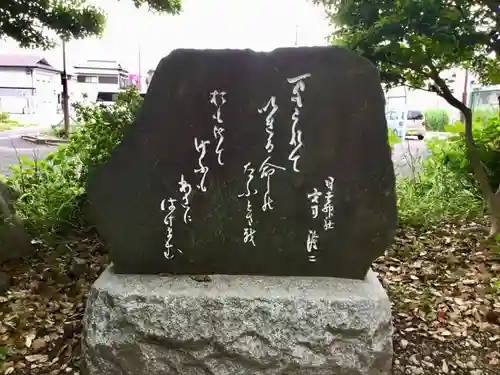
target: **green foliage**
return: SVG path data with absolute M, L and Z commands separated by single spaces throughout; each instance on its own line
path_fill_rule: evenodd
M 496 81 L 500 75 L 500 61 L 491 56 L 491 50 L 500 51 L 500 41 L 490 35 L 496 35 L 500 20 L 499 7 L 486 4 L 492 0 L 484 0 L 478 4 L 476 0 L 314 0 L 325 4 L 335 29 L 331 36 L 335 44 L 342 44 L 372 61 L 380 69 L 382 80 L 389 86 L 406 84 L 410 87 L 428 89 L 431 82 L 432 89 L 456 107 L 460 104 L 449 90 L 446 80 L 440 77 L 441 72 L 459 66 L 469 68 L 474 71 L 483 82 Z
M 425 110 L 424 114 L 428 129 L 432 131 L 438 131 L 440 132 L 445 131 L 445 127 L 448 125 L 450 120 L 448 112 L 446 110 L 438 109 Z
M 8 184 L 20 192 L 21 196 L 16 203 L 16 210 L 21 219 L 25 221 L 28 230 L 34 233 L 41 233 L 58 232 L 76 224 L 78 220 L 78 208 L 81 202 L 80 200 L 84 191 L 78 177 L 78 162 L 69 155 L 64 147 L 60 147 L 58 151 L 49 155 L 45 160 L 33 160 L 24 155 L 19 159 L 19 164 L 11 167 L 12 175 L 6 180 Z
M 82 179 L 85 180 L 89 169 L 96 167 L 100 165 L 107 160 L 112 150 L 121 142 L 125 128 L 132 124 L 143 100 L 138 91 L 134 88 L 120 94 L 117 99 L 115 105 L 109 106 L 99 106 L 93 107 L 76 105 L 78 122 L 85 125 L 78 128 L 71 137 L 68 146 L 68 152 L 72 155 L 77 156 L 81 163 L 82 167 L 81 171 Z
M 466 178 L 449 169 L 447 165 L 443 164 L 441 159 L 432 155 L 424 161 L 421 173 L 414 179 L 403 178 L 397 181 L 397 192 L 399 219 L 402 224 L 417 226 L 429 227 L 443 222 L 476 217 L 483 213 L 484 206 L 481 196 Z M 445 143 L 442 139 L 440 142 Z
M 35 48 L 36 47 L 49 48 L 53 46 L 53 40 L 45 34 L 47 30 L 52 30 L 61 37 L 67 40 L 74 38 L 83 38 L 94 35 L 99 35 L 103 32 L 105 24 L 105 15 L 101 8 L 89 4 L 86 0 L 61 0 L 47 1 L 19 0 L 3 0 L 0 15 L 0 38 L 11 37 L 23 47 Z M 134 6 L 139 7 L 146 4 L 151 11 L 177 14 L 181 9 L 181 0 L 133 0 Z
M 489 181 L 491 187 L 496 190 L 500 183 L 500 118 L 497 114 L 486 117 L 478 116 L 474 117 L 472 130 L 474 139 Z M 476 187 L 473 172 L 467 158 L 467 150 L 466 141 L 464 135 L 464 124 L 457 122 L 451 126 L 446 127 L 446 130 L 455 133 L 452 137 L 448 138 L 447 142 L 441 142 L 437 141 L 429 142 L 429 145 L 435 158 L 442 164 L 466 180 L 472 186 Z
M 431 151 L 431 156 L 424 161 L 422 173 L 414 180 L 400 180 L 397 187 L 400 218 L 405 223 L 425 225 L 434 224 L 441 221 L 473 217 L 483 213 L 484 207 L 480 192 L 467 157 L 467 149 L 464 134 L 464 124 L 459 122 L 447 126 L 445 130 L 455 134 L 445 140 L 439 139 L 430 139 L 427 143 Z M 500 185 L 500 119 L 498 115 L 476 116 L 473 123 L 473 135 L 490 184 L 494 189 Z
M 343 45 L 370 60 L 379 70 L 386 87 L 403 85 L 435 92 L 469 118 L 470 110 L 459 98 L 455 97 L 443 73 L 453 68 L 465 68 L 474 73 L 482 83 L 492 83 L 500 79 L 500 39 L 497 34 L 500 27 L 500 8 L 497 1 L 488 0 L 312 0 L 324 4 L 335 28 L 332 34 L 332 43 Z M 475 185 L 462 172 L 468 168 L 468 163 L 453 159 L 453 154 L 446 153 L 446 159 L 438 160 L 434 166 L 443 176 L 433 175 L 430 165 L 425 166 L 419 181 L 409 187 L 403 183 L 403 200 L 413 196 L 415 203 L 421 202 L 422 214 L 429 210 L 445 217 L 452 214 L 440 198 L 462 197 L 467 203 L 463 203 L 459 200 L 451 200 L 458 210 L 463 210 L 463 205 L 475 207 L 465 194 L 463 183 L 474 186 L 473 190 L 467 190 L 467 194 L 476 195 Z M 486 130 L 478 134 L 477 126 L 474 134 L 484 138 L 480 140 L 482 157 L 492 157 L 492 143 Z M 409 209 L 411 201 L 400 201 L 400 208 Z M 460 155 L 476 157 L 475 152 L 465 154 L 462 149 Z M 495 165 L 491 160 L 485 160 L 486 165 Z M 483 189 L 483 194 L 489 197 L 490 191 Z M 490 179 L 497 179 L 488 171 Z M 453 179 L 444 182 L 444 177 Z M 453 164 L 461 166 L 458 170 Z M 432 205 L 434 198 L 437 206 Z
M 7 130 L 11 129 L 18 126 L 27 126 L 25 125 L 21 125 L 18 121 L 10 119 L 10 114 L 6 112 L 0 112 L 0 131 Z
M 8 351 L 9 353 L 8 347 L 4 346 L 0 346 L 0 364 L 8 358 Z
M 28 230 L 37 234 L 50 234 L 62 232 L 72 227 L 80 225 L 84 216 L 80 209 L 85 201 L 85 188 L 87 181 L 88 171 L 106 161 L 109 157 L 112 150 L 121 142 L 125 128 L 131 125 L 142 103 L 142 99 L 137 90 L 133 88 L 118 96 L 116 103 L 112 106 L 103 106 L 91 107 L 77 106 L 77 113 L 78 122 L 83 125 L 75 130 L 67 145 L 63 145 L 55 152 L 49 155 L 43 160 L 32 160 L 27 157 L 21 157 L 19 165 L 11 167 L 13 174 L 6 178 L 6 182 L 20 192 L 21 196 L 16 205 L 16 210 L 19 216 L 25 221 Z
M 399 143 L 401 142 L 400 138 L 395 135 L 391 129 L 388 129 L 388 142 L 392 152 L 393 148 L 394 150 L 394 145 Z

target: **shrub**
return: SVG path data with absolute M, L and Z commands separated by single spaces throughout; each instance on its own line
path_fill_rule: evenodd
M 400 143 L 401 141 L 399 137 L 395 135 L 393 131 L 390 129 L 388 129 L 388 142 L 392 152 L 394 148 L 394 145 Z
M 132 124 L 143 101 L 137 89 L 133 88 L 129 90 L 119 94 L 115 104 L 111 106 L 97 106 L 95 107 L 76 105 L 77 117 L 78 122 L 82 124 L 71 137 L 68 146 L 68 152 L 78 158 L 81 163 L 81 175 L 82 183 L 86 183 L 86 180 L 89 169 L 97 167 L 107 161 L 112 151 L 122 140 L 125 129 Z
M 0 112 L 0 123 L 5 123 L 9 122 L 10 118 L 10 117 L 9 113 L 5 112 Z
M 445 126 L 445 130 L 454 134 L 445 140 L 435 139 L 430 139 L 427 143 L 431 151 L 431 156 L 424 161 L 421 173 L 413 180 L 398 180 L 398 199 L 400 218 L 405 223 L 426 225 L 446 220 L 473 217 L 484 213 L 484 201 L 481 195 L 467 156 L 467 147 L 464 135 L 464 124 L 460 122 Z M 474 117 L 473 126 L 473 136 L 492 188 L 496 190 L 500 184 L 500 119 L 498 114 L 489 113 L 486 117 L 482 113 Z
M 85 188 L 89 170 L 105 162 L 109 157 L 113 149 L 121 142 L 125 128 L 131 125 L 142 103 L 142 99 L 136 89 L 132 89 L 120 94 L 115 104 L 107 107 L 102 106 L 92 107 L 77 106 L 77 120 L 81 124 L 70 138 L 68 144 L 60 146 L 56 152 L 50 154 L 43 160 L 32 160 L 27 157 L 21 157 L 19 164 L 11 168 L 13 174 L 6 179 L 7 183 L 22 194 L 16 204 L 16 209 L 19 215 L 25 222 L 28 230 L 36 234 L 53 234 L 81 224 L 83 216 L 81 210 L 82 205 L 85 201 Z
M 444 131 L 446 126 L 448 125 L 450 120 L 448 112 L 446 110 L 438 109 L 432 109 L 424 111 L 424 113 L 428 129 L 434 131 L 440 131 L 440 132 Z
M 65 148 L 61 147 L 58 151 L 49 154 L 45 160 L 33 160 L 22 154 L 19 164 L 11 167 L 12 175 L 6 180 L 8 184 L 20 192 L 21 196 L 16 203 L 16 212 L 24 220 L 27 230 L 33 233 L 42 233 L 59 232 L 69 227 L 76 225 L 79 219 L 78 214 L 78 209 L 83 192 L 82 187 L 78 179 L 78 166 L 74 159 L 70 159 Z
M 427 227 L 443 222 L 477 217 L 483 213 L 484 205 L 482 197 L 468 179 L 450 168 L 434 155 L 430 155 L 423 163 L 422 170 L 415 178 L 403 178 L 398 180 L 396 185 L 399 217 L 400 223 L 407 225 Z
M 490 183 L 495 191 L 500 184 L 500 118 L 498 114 L 487 116 L 475 116 L 473 123 L 473 136 Z M 445 166 L 467 180 L 469 184 L 475 187 L 477 186 L 473 173 L 467 158 L 467 147 L 464 134 L 464 124 L 458 122 L 446 128 L 446 130 L 455 134 L 451 137 L 449 137 L 445 143 L 436 141 L 429 142 L 429 145 L 434 156 Z

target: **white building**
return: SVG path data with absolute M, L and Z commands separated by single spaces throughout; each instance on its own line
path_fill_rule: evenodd
M 58 99 L 62 90 L 60 71 L 51 65 L 42 57 L 34 55 L 14 54 L 2 54 L 0 57 L 0 111 L 12 114 L 30 114 L 35 115 L 52 114 L 56 113 L 59 105 Z
M 77 86 L 79 91 L 90 96 L 96 96 L 98 92 L 118 92 L 130 85 L 129 80 L 129 72 L 123 68 L 116 60 L 88 60 L 73 67 L 73 73 L 76 77 Z

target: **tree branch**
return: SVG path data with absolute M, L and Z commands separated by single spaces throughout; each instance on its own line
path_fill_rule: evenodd
M 492 209 L 490 205 L 493 196 L 493 192 L 488 180 L 488 178 L 483 166 L 476 146 L 473 138 L 472 129 L 472 110 L 455 97 L 452 93 L 444 80 L 440 76 L 433 64 L 428 65 L 431 69 L 431 77 L 440 90 L 439 95 L 443 97 L 447 102 L 462 112 L 465 118 L 465 135 L 468 151 L 469 161 L 479 184 L 482 192 L 488 204 L 491 213 Z

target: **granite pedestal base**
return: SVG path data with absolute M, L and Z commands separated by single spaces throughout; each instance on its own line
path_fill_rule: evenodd
M 163 277 L 158 276 L 116 275 L 110 266 L 93 285 L 87 302 L 82 343 L 82 375 L 278 375 L 389 374 L 392 361 L 392 330 L 390 305 L 387 295 L 373 272 L 369 271 L 364 281 L 332 278 L 307 278 L 213 275 L 210 282 L 198 282 L 187 276 Z

